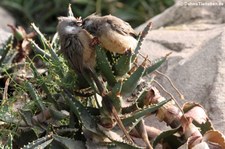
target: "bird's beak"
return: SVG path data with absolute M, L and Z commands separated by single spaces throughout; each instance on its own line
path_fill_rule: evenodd
M 84 19 L 82 22 L 82 28 L 85 29 L 86 28 L 85 21 Z

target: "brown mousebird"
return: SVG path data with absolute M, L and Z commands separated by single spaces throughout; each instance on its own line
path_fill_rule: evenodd
M 92 35 L 88 33 L 85 29 L 82 29 L 81 24 L 81 20 L 77 19 L 73 17 L 59 17 L 59 22 L 57 28 L 60 40 L 61 47 L 61 51 L 60 51 L 68 62 L 71 68 L 77 73 L 84 76 L 86 80 L 90 78 L 89 77 L 93 78 L 98 88 L 100 96 L 105 94 L 105 92 L 101 83 L 97 77 L 93 73 L 95 65 L 95 51 L 90 45 L 90 44 L 93 40 L 93 39 Z M 123 125 L 114 106 L 113 106 L 109 102 L 111 109 L 108 109 L 118 123 L 119 126 L 122 130 L 128 139 L 128 140 L 132 142 L 132 140 Z M 116 31 L 116 36 L 121 36 L 124 38 L 128 38 L 123 40 L 122 41 L 128 42 L 128 39 L 132 38 L 136 41 L 132 36 L 128 35 L 123 35 L 119 33 Z M 129 44 L 125 45 L 127 46 L 123 46 L 123 49 L 118 49 L 124 51 L 115 51 L 113 52 L 124 53 L 127 49 L 131 48 Z M 112 44 L 110 39 L 109 39 L 106 44 L 106 48 L 108 47 L 107 43 L 108 43 Z M 116 49 L 118 48 L 119 44 L 115 40 L 116 44 Z M 104 29 L 106 32 L 103 36 L 107 36 L 108 37 L 107 31 Z M 115 32 L 112 29 L 108 31 Z M 107 99 L 105 99 L 107 104 L 108 103 Z M 109 38 L 113 37 L 114 38 L 115 37 L 111 36 Z M 102 35 L 101 37 L 100 39 L 102 39 Z
M 103 92 L 103 88 L 100 81 L 94 73 L 94 68 L 96 64 L 96 58 L 95 49 L 89 45 L 92 41 L 93 37 L 91 34 L 81 27 L 82 20 L 74 17 L 59 17 L 58 20 L 59 20 L 58 24 L 57 29 L 59 35 L 61 48 L 60 53 L 62 53 L 64 57 L 68 62 L 70 67 L 78 74 L 78 76 L 84 77 L 89 83 L 90 86 L 90 79 L 92 79 L 96 84 L 100 93 Z
M 101 43 L 104 48 L 112 52 L 115 52 L 121 54 L 125 53 L 130 48 L 132 52 L 136 48 L 137 42 L 137 41 L 134 37 L 136 36 L 135 32 L 131 26 L 126 22 L 121 19 L 111 15 L 102 16 L 92 15 L 91 15 L 89 16 L 83 20 L 83 28 L 84 28 L 94 36 L 96 36 Z
M 75 72 L 81 74 L 83 70 L 87 68 L 94 69 L 95 65 L 95 50 L 90 46 L 89 45 L 92 40 L 92 35 L 88 33 L 85 29 L 82 29 L 81 24 L 81 20 L 74 17 L 60 17 L 58 18 L 59 22 L 57 28 L 58 33 L 59 35 L 61 48 L 60 52 L 61 52 L 68 62 L 71 68 L 75 70 Z

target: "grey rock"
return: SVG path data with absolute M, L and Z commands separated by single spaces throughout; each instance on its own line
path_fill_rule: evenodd
M 5 42 L 9 37 L 11 35 L 11 31 L 9 27 L 6 25 L 9 24 L 14 25 L 15 24 L 15 20 L 14 19 L 6 10 L 1 7 L 0 8 L 0 21 L 1 19 L 0 24 L 0 48 L 2 47 Z
M 0 48 L 2 48 L 2 47 L 11 34 L 11 33 L 8 32 L 3 30 L 0 28 Z
M 221 24 L 225 22 L 225 1 L 221 0 L 216 3 L 216 1 L 204 0 L 197 0 L 199 1 L 193 0 L 177 0 L 176 4 L 166 10 L 162 13 L 154 17 L 144 24 L 140 26 L 135 30 L 140 31 L 142 31 L 143 27 L 147 25 L 148 22 L 153 22 L 153 29 L 157 29 L 161 27 L 171 26 L 183 24 L 190 24 L 198 22 L 210 24 Z M 205 4 L 209 4 L 212 3 L 212 5 L 206 6 L 202 5 Z M 190 4 L 198 4 L 196 5 L 192 5 Z M 213 5 L 213 4 L 217 4 L 218 5 Z M 199 2 L 200 4 L 197 3 Z
M 6 31 L 11 32 L 10 28 L 6 25 L 9 24 L 14 25 L 15 24 L 15 20 L 9 12 L 4 9 L 5 8 L 0 7 L 0 20 L 3 20 L 1 21 L 0 22 L 0 27 L 1 29 Z
M 193 7 L 181 5 L 181 1 L 177 1 L 176 5 L 173 6 L 161 14 L 151 19 L 153 26 L 153 30 L 149 32 L 143 43 L 141 51 L 142 55 L 148 55 L 149 58 L 153 60 L 163 56 L 172 51 L 173 52 L 166 63 L 162 66 L 160 70 L 171 78 L 174 83 L 185 96 L 185 100 L 179 100 L 179 97 L 166 79 L 159 75 L 157 79 L 169 92 L 173 93 L 180 104 L 192 101 L 200 103 L 205 109 L 215 128 L 225 134 L 225 126 L 224 128 L 225 120 L 225 23 L 225 7 L 207 6 L 203 7 L 197 6 Z M 136 29 L 141 31 L 145 25 L 145 24 Z M 225 6 L 225 1 L 219 1 L 224 3 Z

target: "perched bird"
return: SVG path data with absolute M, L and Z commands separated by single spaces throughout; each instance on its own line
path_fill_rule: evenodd
M 101 16 L 95 15 L 91 15 L 84 19 L 82 24 L 84 28 L 94 36 L 97 37 L 100 42 L 104 48 L 112 52 L 115 52 L 121 54 L 125 53 L 129 49 L 133 51 L 136 47 L 137 45 L 137 41 L 134 37 L 136 36 L 135 32 L 131 26 L 126 22 L 121 19 L 111 15 Z
M 58 24 L 57 29 L 59 35 L 61 48 L 60 53 L 62 53 L 65 58 L 68 62 L 71 68 L 75 70 L 76 73 L 81 74 L 82 74 L 84 70 L 89 68 L 93 70 L 95 66 L 95 50 L 90 46 L 88 45 L 91 43 L 93 36 L 84 29 L 82 29 L 81 24 L 81 19 L 78 19 L 74 17 L 59 17 L 58 20 L 59 20 Z
M 85 79 L 88 83 L 88 84 L 94 88 L 95 88 L 93 83 L 95 83 L 97 87 L 97 90 L 101 93 L 103 92 L 103 88 L 101 83 L 95 73 L 94 68 L 96 64 L 96 58 L 95 49 L 89 45 L 92 41 L 93 37 L 91 34 L 81 27 L 82 23 L 81 25 L 82 20 L 79 18 L 78 19 L 74 17 L 59 17 L 58 20 L 59 20 L 58 24 L 57 29 L 59 36 L 61 48 L 60 53 L 62 53 L 65 58 L 68 62 L 70 67 L 77 73 L 78 77 L 78 83 L 82 89 L 84 84 L 83 79 Z
M 82 76 L 89 82 L 90 81 L 89 77 L 93 79 L 96 85 L 100 95 L 104 95 L 105 91 L 101 83 L 94 73 L 95 59 L 95 51 L 90 45 L 91 42 L 93 42 L 93 38 L 86 30 L 81 27 L 81 20 L 73 17 L 59 17 L 59 22 L 57 28 L 60 40 L 61 48 L 61 52 L 69 63 L 70 67 L 74 69 L 76 73 L 80 74 Z M 115 108 L 108 100 L 108 96 L 104 96 L 104 102 L 110 109 L 108 109 L 110 114 L 114 116 L 118 124 L 125 134 L 130 141 L 132 142 L 132 141 L 122 123 Z M 117 33 L 116 36 L 118 36 L 119 35 L 126 39 L 123 40 L 129 42 L 126 40 L 132 37 L 132 36 L 128 35 L 126 36 L 122 34 L 120 34 L 113 30 L 110 31 L 113 32 Z M 110 43 L 114 38 L 112 35 L 108 38 L 113 38 L 108 40 L 107 43 Z M 108 36 L 108 32 L 102 35 L 109 37 Z M 102 30 L 107 32 L 107 28 L 106 28 Z M 124 48 L 124 52 L 120 51 L 120 53 L 124 53 L 126 49 Z M 118 43 L 116 41 L 117 46 L 119 46 Z M 131 47 L 125 47 L 129 49 Z M 108 46 L 110 45 L 105 44 Z M 131 26 L 130 29 L 132 29 Z

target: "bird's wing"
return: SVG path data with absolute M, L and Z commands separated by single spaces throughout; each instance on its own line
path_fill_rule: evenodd
M 69 64 L 72 68 L 73 69 L 77 72 L 80 73 L 82 73 L 83 69 L 83 46 L 82 44 L 77 37 L 73 36 L 72 37 L 68 37 L 63 47 L 62 47 L 64 55 L 68 61 Z
M 111 25 L 111 28 L 119 33 L 123 35 L 129 35 L 136 36 L 136 34 L 132 27 L 131 28 L 130 24 L 116 17 L 109 15 L 104 18 L 106 18 L 106 22 Z

